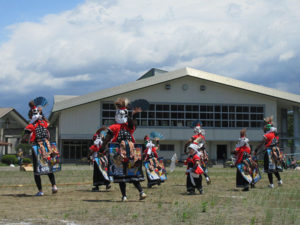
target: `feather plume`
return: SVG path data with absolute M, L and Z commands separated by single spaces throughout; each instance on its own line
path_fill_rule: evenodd
M 38 106 L 45 107 L 48 103 L 48 102 L 46 98 L 41 96 L 36 98 L 33 100 L 33 101 L 35 105 L 35 106 L 40 107 Z
M 162 140 L 164 137 L 161 133 L 153 131 L 153 132 L 150 133 L 150 138 L 153 139 L 157 139 Z
M 273 116 L 268 117 L 264 118 L 265 125 L 266 124 L 273 124 Z
M 115 101 L 115 105 L 117 109 L 123 108 L 127 108 L 127 107 L 129 103 L 129 99 L 127 98 L 119 98 Z
M 143 110 L 141 111 L 145 111 L 149 109 L 150 104 L 147 100 L 143 99 L 137 99 L 130 103 L 130 107 L 131 109 L 140 108 Z

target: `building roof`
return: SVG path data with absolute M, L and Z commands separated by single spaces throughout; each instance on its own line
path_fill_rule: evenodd
M 70 98 L 66 100 L 60 101 L 55 101 L 52 112 L 56 112 L 65 109 L 80 105 L 99 100 L 105 98 L 115 96 L 124 93 L 155 85 L 161 83 L 184 77 L 189 76 L 216 83 L 240 89 L 276 98 L 295 103 L 300 105 L 300 95 L 290 93 L 281 91 L 263 86 L 250 83 L 238 80 L 231 78 L 210 73 L 187 67 L 185 68 L 169 72 L 165 72 L 160 74 L 159 76 L 155 76 L 155 74 L 144 77 L 147 73 L 136 81 L 121 85 L 120 86 L 102 90 L 84 95 Z
M 17 120 L 24 126 L 26 126 L 28 122 L 20 113 L 13 108 L 9 107 L 10 108 L 0 108 L 0 119 L 7 115 L 9 113 L 11 113 L 11 117 L 12 116 Z
M 55 95 L 54 98 L 54 102 L 59 102 L 71 99 L 72 98 L 77 97 L 79 96 L 64 95 Z
M 14 109 L 12 108 L 0 108 L 0 118 L 2 118 L 3 117 L 11 111 Z
M 156 75 L 168 72 L 169 71 L 162 70 L 155 68 L 153 68 L 151 69 L 139 78 L 138 80 L 144 79 L 149 77 L 156 76 Z

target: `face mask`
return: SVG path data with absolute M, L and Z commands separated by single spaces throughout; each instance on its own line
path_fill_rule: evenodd
M 239 141 L 236 145 L 237 148 L 240 147 L 244 146 L 248 144 L 249 140 L 249 139 L 245 137 L 243 138 L 239 138 Z
M 119 109 L 116 111 L 115 120 L 118 124 L 122 124 L 127 123 L 128 119 L 128 113 L 127 109 Z

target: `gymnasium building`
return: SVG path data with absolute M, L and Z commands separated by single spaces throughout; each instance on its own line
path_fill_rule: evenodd
M 127 97 L 132 101 L 138 99 L 147 99 L 150 103 L 150 110 L 140 113 L 138 120 L 138 125 L 135 135 L 137 143 L 143 143 L 144 136 L 154 131 L 160 132 L 165 137 L 161 142 L 159 155 L 169 159 L 175 152 L 180 160 L 186 157 L 183 151 L 184 144 L 193 134 L 192 121 L 201 120 L 206 133 L 207 148 L 210 158 L 215 161 L 223 160 L 223 158 L 230 158 L 230 153 L 234 148 L 239 137 L 239 133 L 242 128 L 247 128 L 247 134 L 251 145 L 254 149 L 262 139 L 263 133 L 262 127 L 264 118 L 273 115 L 275 124 L 280 134 L 281 144 L 286 153 L 292 150 L 287 147 L 288 140 L 294 140 L 292 151 L 300 152 L 300 95 L 280 91 L 266 87 L 190 68 L 185 68 L 169 72 L 157 69 L 152 69 L 135 81 L 115 87 L 80 96 L 54 96 L 54 104 L 50 119 L 52 126 L 52 132 L 62 152 L 64 161 L 75 161 L 86 157 L 92 136 L 98 128 L 104 125 L 108 126 L 114 122 L 115 111 L 114 102 L 118 97 Z M 288 112 L 293 112 L 294 137 L 287 137 L 288 119 Z

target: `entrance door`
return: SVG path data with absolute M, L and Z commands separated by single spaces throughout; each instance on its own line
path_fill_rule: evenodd
M 227 159 L 227 145 L 217 145 L 217 161 L 223 161 L 223 160 Z

